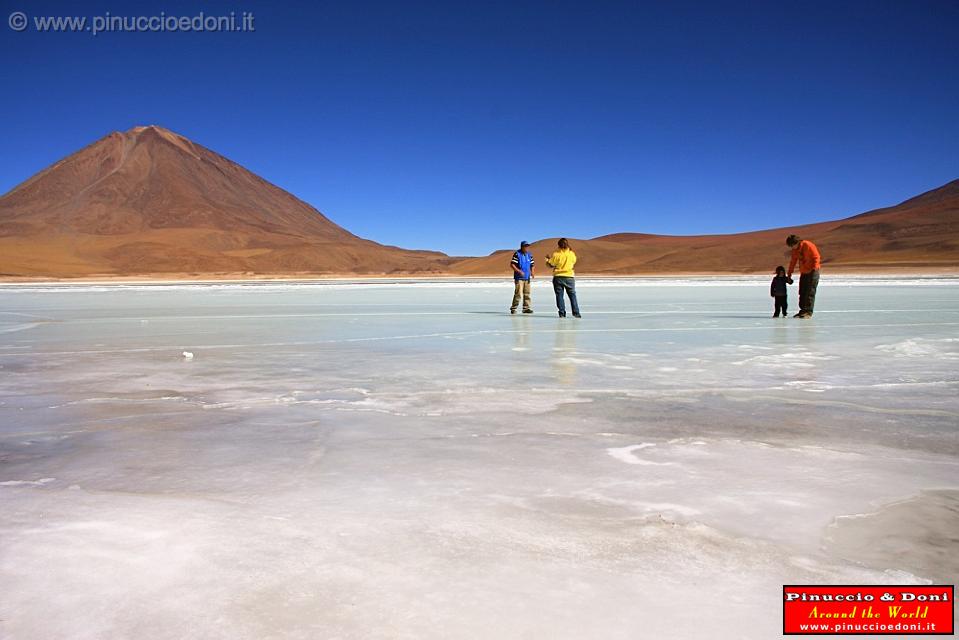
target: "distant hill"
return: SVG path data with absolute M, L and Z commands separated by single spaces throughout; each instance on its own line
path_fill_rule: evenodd
M 0 198 L 0 275 L 58 277 L 146 275 L 384 273 L 436 272 L 444 269 L 449 259 L 442 253 L 404 250 L 364 240 L 333 223 L 314 208 L 235 163 L 171 131 L 154 125 L 110 134 L 49 167 Z
M 155 125 L 112 133 L 47 168 L 0 198 L 0 277 L 61 278 L 135 276 L 172 277 L 367 275 L 508 275 L 510 248 L 477 258 L 452 258 L 439 252 L 406 250 L 365 240 L 336 225 L 316 209 L 233 162 L 177 134 Z M 959 269 L 959 180 L 901 203 L 838 221 L 729 235 L 675 236 L 622 233 L 585 240 L 571 239 L 579 258 L 578 274 L 768 273 L 778 264 L 788 260 L 784 239 L 789 232 L 814 240 L 823 253 L 825 268 L 841 270 L 909 270 L 944 271 Z M 555 247 L 555 237 L 533 243 L 534 256 L 540 258 Z
M 700 273 L 770 273 L 778 263 L 788 265 L 789 253 L 784 241 L 788 234 L 794 233 L 815 242 L 823 255 L 824 269 L 868 271 L 910 270 L 945 271 L 959 269 L 959 179 L 894 206 L 835 221 L 735 234 L 694 236 L 666 236 L 632 233 L 621 233 L 585 240 L 569 239 L 578 256 L 577 273 L 614 275 Z M 452 272 L 464 275 L 505 273 L 513 248 L 482 257 L 457 260 L 449 267 Z M 534 257 L 540 258 L 555 249 L 557 237 L 533 242 Z

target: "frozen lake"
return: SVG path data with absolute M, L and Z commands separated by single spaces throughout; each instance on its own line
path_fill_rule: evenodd
M 0 636 L 13 639 L 86 638 L 771 638 L 781 636 L 783 583 L 955 583 L 959 566 L 959 279 L 832 279 L 824 275 L 814 320 L 773 319 L 767 279 L 577 281 L 584 319 L 557 319 L 547 281 L 535 283 L 533 316 L 508 315 L 511 282 L 108 286 L 0 286 Z M 796 287 L 790 287 L 790 313 L 797 311 Z

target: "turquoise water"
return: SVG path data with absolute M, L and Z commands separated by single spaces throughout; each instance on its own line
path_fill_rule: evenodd
M 486 281 L 400 283 L 0 286 L 0 592 L 0 630 L 10 638 L 63 637 L 465 637 L 634 638 L 637 627 L 659 637 L 768 638 L 781 633 L 780 587 L 785 583 L 954 582 L 959 442 L 959 280 L 826 278 L 821 285 L 813 320 L 773 319 L 767 279 L 578 280 L 583 320 L 556 318 L 548 282 L 535 283 L 533 316 L 508 315 L 511 283 Z

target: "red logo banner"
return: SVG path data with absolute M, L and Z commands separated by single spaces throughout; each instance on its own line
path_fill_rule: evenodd
M 783 635 L 852 635 L 875 634 L 950 635 L 954 633 L 954 585 L 828 585 L 783 585 Z

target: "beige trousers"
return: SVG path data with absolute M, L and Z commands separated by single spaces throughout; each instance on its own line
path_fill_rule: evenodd
M 514 294 L 510 310 L 516 310 L 522 297 L 524 311 L 526 309 L 531 309 L 530 280 L 514 280 Z

